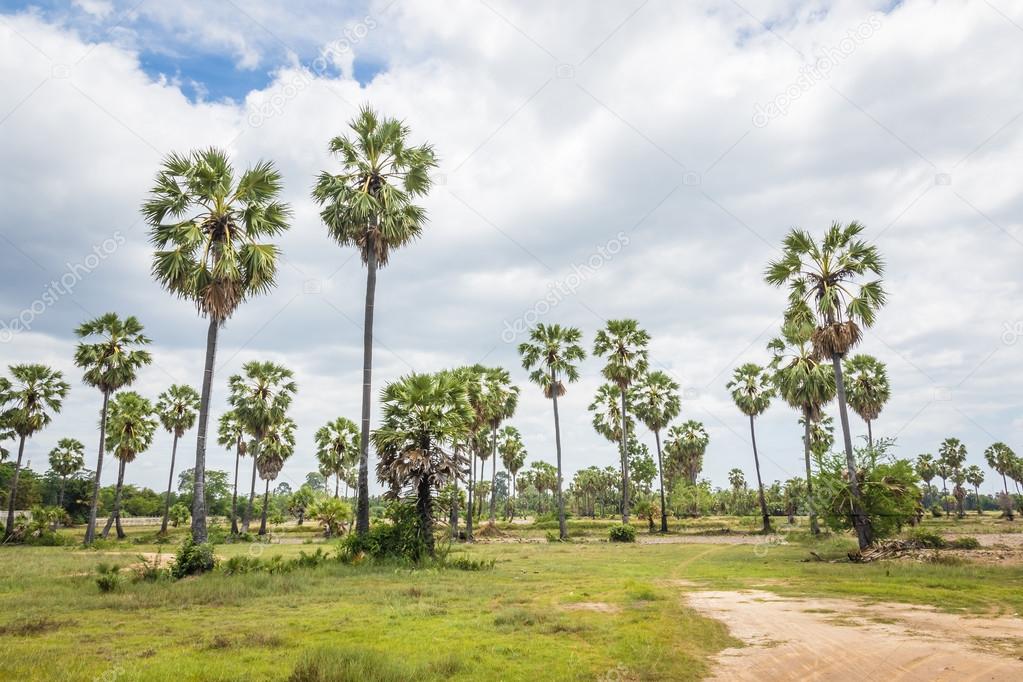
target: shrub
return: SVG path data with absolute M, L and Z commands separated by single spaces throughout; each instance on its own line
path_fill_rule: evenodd
M 377 559 L 394 559 L 416 563 L 426 556 L 428 552 L 425 540 L 419 536 L 418 520 L 414 504 L 395 502 L 388 506 L 389 522 L 378 522 L 370 526 L 370 531 L 363 536 L 349 535 L 340 543 L 338 553 L 340 559 L 347 562 L 356 562 L 366 557 Z
M 925 548 L 936 549 L 946 548 L 947 543 L 943 537 L 934 532 L 919 529 L 909 534 L 909 540 L 916 543 Z
M 930 510 L 933 518 L 940 518 L 944 516 L 944 511 L 940 505 L 933 505 Z
M 209 543 L 197 544 L 193 541 L 192 537 L 188 536 L 181 546 L 171 567 L 171 574 L 178 579 L 191 575 L 199 574 L 212 570 L 216 565 L 216 558 L 213 551 L 213 545 Z
M 108 593 L 113 592 L 119 589 L 122 583 L 122 578 L 119 572 L 121 566 L 104 563 L 99 563 L 96 568 L 97 575 L 96 582 L 97 586 L 102 593 Z
M 220 570 L 226 575 L 234 575 L 245 574 L 263 570 L 263 562 L 259 559 L 255 557 L 244 555 L 237 555 L 229 558 L 220 564 Z
M 160 558 L 158 554 L 151 561 L 142 555 L 138 555 L 140 562 L 135 568 L 134 582 L 156 582 L 170 577 L 170 570 L 160 567 Z
M 351 506 L 342 500 L 330 497 L 326 497 L 315 501 L 306 509 L 307 516 L 318 522 L 324 531 L 324 535 L 329 538 L 343 534 L 347 523 L 351 516 L 352 512 Z
M 177 527 L 187 522 L 190 517 L 190 513 L 188 507 L 182 503 L 179 502 L 170 507 L 169 512 L 169 518 L 173 527 Z
M 612 542 L 626 542 L 628 543 L 635 542 L 636 536 L 635 528 L 629 524 L 617 524 L 609 528 L 609 540 Z
M 954 549 L 969 550 L 979 549 L 981 545 L 977 538 L 970 536 L 964 536 L 953 539 L 949 544 L 949 547 Z
M 495 564 L 495 560 L 472 559 L 465 556 L 459 556 L 452 559 L 445 559 L 441 564 L 443 567 L 457 570 L 468 571 L 476 571 L 493 570 Z

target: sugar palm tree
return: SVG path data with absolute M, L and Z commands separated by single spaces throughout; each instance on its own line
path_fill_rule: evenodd
M 949 465 L 943 460 L 940 457 L 936 462 L 935 468 L 936 476 L 942 480 L 942 490 L 941 501 L 946 517 L 950 516 L 950 511 L 948 501 L 948 497 L 947 480 L 952 476 L 953 471 Z
M 558 407 L 558 398 L 566 394 L 566 383 L 574 383 L 579 377 L 577 364 L 585 358 L 585 352 L 580 343 L 582 335 L 578 328 L 539 323 L 531 330 L 529 340 L 520 344 L 518 348 L 523 368 L 530 372 L 529 379 L 542 389 L 545 397 L 552 400 L 554 416 L 557 469 L 556 493 L 559 517 L 559 537 L 564 540 L 568 537 L 562 493 L 563 482 L 562 453 Z
M 40 364 L 21 364 L 9 366 L 11 380 L 5 380 L 0 398 L 0 404 L 6 424 L 19 439 L 18 454 L 8 496 L 8 506 L 5 531 L 5 538 L 12 534 L 14 526 L 14 515 L 19 477 L 26 441 L 51 423 L 53 415 L 60 412 L 64 400 L 70 389 L 61 372 Z
M 608 382 L 599 386 L 588 409 L 592 414 L 591 422 L 595 431 L 617 447 L 619 455 L 619 477 L 624 484 L 623 468 L 627 457 L 627 452 L 622 450 L 623 445 L 622 441 L 623 423 L 627 431 L 634 431 L 634 421 L 631 415 L 626 414 L 623 419 L 621 390 L 616 384 Z M 623 492 L 618 502 L 619 511 L 624 517 L 625 513 L 622 509 L 625 503 L 626 497 Z
M 134 383 L 139 370 L 153 361 L 146 348 L 151 340 L 143 334 L 143 326 L 133 315 L 122 320 L 114 313 L 107 313 L 79 326 L 74 332 L 81 340 L 76 347 L 74 362 L 83 372 L 83 383 L 101 390 L 102 400 L 99 423 L 100 428 L 99 443 L 89 516 L 84 542 L 87 546 L 95 539 L 100 485 L 105 446 L 106 425 L 109 401 L 114 392 Z
M 865 228 L 855 221 L 844 226 L 836 222 L 832 224 L 819 244 L 807 231 L 793 229 L 785 239 L 782 257 L 767 266 L 765 280 L 775 286 L 787 285 L 789 289 L 789 319 L 814 325 L 813 346 L 818 357 L 831 359 L 835 375 L 836 391 L 842 428 L 854 523 L 860 548 L 865 549 L 873 541 L 873 533 L 862 502 L 857 470 L 852 444 L 842 366 L 842 359 L 861 339 L 862 329 L 873 325 L 878 310 L 884 305 L 886 297 L 881 278 L 884 270 L 884 263 L 877 249 L 859 237 Z M 864 277 L 877 277 L 863 282 Z
M 506 426 L 501 431 L 500 435 L 499 450 L 503 465 L 511 476 L 509 512 L 509 517 L 514 518 L 516 482 L 517 475 L 525 463 L 526 455 L 525 447 L 522 441 L 520 432 L 514 426 Z
M 272 163 L 262 160 L 235 179 L 234 170 L 225 151 L 211 148 L 173 155 L 166 156 L 142 212 L 150 228 L 150 239 L 155 249 L 151 274 L 169 293 L 194 302 L 200 316 L 208 320 L 205 358 L 197 432 L 191 533 L 195 542 L 202 543 L 207 539 L 205 480 L 206 443 L 218 331 L 246 299 L 269 292 L 275 286 L 279 249 L 268 241 L 288 229 L 291 209 L 278 199 L 282 191 L 281 176 Z
M 812 535 L 818 535 L 820 531 L 814 502 L 811 461 L 811 425 L 822 417 L 822 408 L 834 398 L 836 390 L 833 369 L 823 364 L 814 352 L 810 342 L 814 326 L 790 319 L 783 325 L 781 337 L 773 339 L 767 346 L 774 356 L 771 365 L 774 383 L 781 397 L 792 407 L 801 411 L 804 428 L 804 460 L 806 475 L 806 496 Z
M 268 505 L 269 485 L 271 481 L 276 480 L 286 460 L 294 454 L 296 424 L 290 417 L 282 416 L 264 428 L 259 442 L 258 449 L 253 449 L 260 477 L 265 481 L 265 486 L 259 535 L 264 536 L 267 532 Z
M 85 467 L 84 454 L 84 445 L 75 438 L 61 438 L 49 454 L 49 463 L 51 471 L 61 479 L 57 506 L 63 509 L 66 483 L 67 478 L 81 471 Z
M 487 373 L 486 381 L 488 386 L 488 399 L 492 404 L 489 410 L 491 434 L 491 454 L 492 468 L 489 523 L 494 524 L 496 520 L 496 470 L 498 455 L 498 432 L 503 421 L 513 416 L 517 406 L 520 389 L 512 383 L 510 374 L 507 370 L 500 368 L 494 368 Z
M 964 472 L 966 482 L 973 486 L 975 491 L 975 496 L 976 510 L 978 515 L 983 514 L 981 499 L 979 495 L 979 487 L 983 482 L 985 478 L 983 471 L 976 465 L 970 465 Z
M 931 482 L 936 475 L 936 467 L 933 456 L 926 453 L 922 453 L 917 456 L 914 464 L 914 468 L 919 477 L 925 482 L 925 498 L 924 505 L 929 508 L 931 501 Z
M 315 440 L 317 448 L 316 456 L 324 476 L 333 475 L 335 479 L 335 499 L 339 496 L 340 480 L 358 460 L 359 452 L 359 433 L 357 425 L 351 420 L 344 417 L 339 417 L 320 428 L 315 434 Z
M 961 478 L 961 471 L 967 456 L 966 446 L 957 438 L 946 438 L 939 448 L 939 454 L 940 462 L 946 467 L 947 477 L 958 483 L 960 487 L 964 479 Z M 962 498 L 955 494 L 957 490 L 953 489 L 953 493 L 957 501 L 957 514 L 960 518 L 965 515 L 962 506 Z
M 623 426 L 621 436 L 623 491 L 622 523 L 629 523 L 629 511 L 628 422 L 628 410 L 627 399 L 630 386 L 641 378 L 648 368 L 648 352 L 649 334 L 638 326 L 638 322 L 632 319 L 608 320 L 603 329 L 599 330 L 594 341 L 594 355 L 605 358 L 606 362 L 602 372 L 603 376 L 619 388 L 621 396 L 621 409 Z
M 857 354 L 844 362 L 844 372 L 848 377 L 847 394 L 848 404 L 866 423 L 868 431 L 868 445 L 873 448 L 872 423 L 879 415 L 890 396 L 890 388 L 885 364 L 868 354 Z
M 218 444 L 224 447 L 233 449 L 236 456 L 231 512 L 231 535 L 237 535 L 239 531 L 237 520 L 237 499 L 240 458 L 246 454 L 247 450 L 245 439 L 245 427 L 233 410 L 229 410 L 220 417 L 218 428 Z
M 632 389 L 630 399 L 640 421 L 654 433 L 657 453 L 660 487 L 661 533 L 668 533 L 667 510 L 665 496 L 665 482 L 660 433 L 680 413 L 681 405 L 679 394 L 679 385 L 663 371 L 652 371 L 643 375 L 639 381 Z
M 730 390 L 733 400 L 742 413 L 749 418 L 753 451 L 758 485 L 758 492 L 763 524 L 762 530 L 765 534 L 772 531 L 764 492 L 756 443 L 754 419 L 766 411 L 775 393 L 770 373 L 755 363 L 745 363 L 736 369 L 726 387 Z
M 426 212 L 412 201 L 427 194 L 431 185 L 429 173 L 437 164 L 433 149 L 429 144 L 415 146 L 408 143 L 410 129 L 399 119 L 379 117 L 371 108 L 363 107 L 349 125 L 353 137 L 337 136 L 330 141 L 329 148 L 341 162 L 340 173 L 321 172 L 312 192 L 313 198 L 322 208 L 320 215 L 331 237 L 342 246 L 357 248 L 367 269 L 365 305 L 363 383 L 356 531 L 361 535 L 369 531 L 368 482 L 371 398 L 373 330 L 377 268 L 387 266 L 392 251 L 408 244 L 420 236 L 426 220 Z
M 1016 459 L 1016 455 L 1010 447 L 1001 442 L 996 442 L 986 449 L 984 454 L 987 465 L 1002 477 L 1004 494 L 1007 506 L 1005 514 L 1007 519 L 1012 521 L 1014 517 L 1012 498 L 1009 492 L 1006 479 Z
M 709 437 L 702 422 L 694 420 L 688 420 L 680 425 L 672 426 L 668 431 L 664 448 L 670 457 L 669 464 L 669 471 L 675 470 L 691 485 L 695 485 L 702 466 L 703 457 L 709 442 Z
M 381 393 L 382 411 L 381 426 L 373 432 L 373 443 L 378 455 L 377 478 L 388 487 L 387 496 L 393 499 L 408 491 L 414 496 L 417 513 L 419 541 L 430 556 L 434 556 L 433 517 L 433 494 L 449 482 L 463 476 L 464 458 L 453 445 L 466 437 L 474 418 L 464 383 L 451 373 L 443 372 L 436 374 L 411 374 L 387 385 Z
M 734 490 L 744 490 L 747 486 L 744 475 L 741 469 L 737 468 L 731 468 L 728 473 L 728 479 L 730 487 Z
M 260 463 L 260 448 L 271 429 L 278 429 L 279 440 L 286 440 L 287 431 L 282 425 L 297 389 L 291 369 L 271 362 L 251 361 L 243 364 L 243 375 L 234 375 L 229 378 L 229 401 L 237 417 L 251 438 L 250 453 L 253 458 L 255 468 L 261 472 L 273 470 Z M 252 516 L 255 488 L 255 475 L 253 477 L 248 506 L 243 517 L 242 531 L 247 533 Z M 268 483 L 270 478 L 260 476 Z
M 0 377 L 0 462 L 5 461 L 10 454 L 9 450 L 1 446 L 4 442 L 17 439 L 17 435 L 11 425 L 10 420 L 11 415 L 7 412 L 3 410 L 3 396 L 7 395 L 11 388 L 11 382 L 5 377 Z
M 485 381 L 489 369 L 479 364 L 471 366 L 462 367 L 450 372 L 464 387 L 474 417 L 462 442 L 454 444 L 453 448 L 460 451 L 464 450 L 469 453 L 469 461 L 467 485 L 467 495 L 466 538 L 469 543 L 475 540 L 473 536 L 475 509 L 474 499 L 476 492 L 476 459 L 485 459 L 489 448 L 489 432 L 492 412 L 496 402 L 490 398 L 489 391 L 490 386 Z M 457 487 L 457 478 L 452 483 Z
M 123 484 L 126 465 L 134 461 L 138 454 L 145 452 L 150 447 L 158 425 L 151 402 L 133 391 L 125 391 L 116 396 L 111 406 L 109 422 L 109 432 L 106 441 L 106 448 L 119 462 L 119 467 L 113 509 L 102 533 L 102 538 L 107 538 L 112 525 L 116 524 L 117 539 L 122 539 L 126 537 L 121 524 L 121 504 Z
M 173 435 L 172 454 L 167 491 L 165 497 L 165 506 L 160 533 L 166 533 L 169 519 L 170 500 L 174 476 L 177 444 L 180 437 L 195 424 L 197 413 L 200 406 L 200 396 L 192 387 L 175 383 L 157 397 L 156 412 L 164 429 Z

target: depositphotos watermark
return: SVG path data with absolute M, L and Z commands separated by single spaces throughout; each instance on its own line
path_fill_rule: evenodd
M 510 343 L 530 330 L 537 321 L 559 305 L 562 301 L 576 293 L 581 285 L 631 243 L 631 239 L 626 233 L 621 231 L 604 244 L 597 246 L 593 254 L 582 264 L 574 264 L 569 274 L 561 279 L 548 283 L 546 294 L 521 315 L 512 321 L 505 320 L 501 338 L 506 343 Z
M 0 319 L 0 343 L 8 343 L 13 339 L 15 334 L 31 330 L 35 320 L 62 297 L 72 294 L 75 288 L 85 277 L 96 269 L 125 243 L 127 238 L 118 230 L 109 238 L 92 248 L 92 252 L 86 256 L 79 262 L 65 262 L 65 272 L 57 279 L 50 282 L 40 296 L 13 318 L 6 321 Z
M 800 75 L 781 92 L 765 104 L 759 102 L 755 105 L 752 120 L 753 125 L 758 128 L 766 127 L 772 120 L 786 115 L 791 105 L 812 89 L 820 82 L 830 77 L 832 70 L 847 59 L 865 42 L 875 35 L 882 25 L 880 15 L 874 14 L 853 29 L 849 30 L 845 36 L 835 44 L 820 49 L 812 63 L 803 65 L 799 71 Z

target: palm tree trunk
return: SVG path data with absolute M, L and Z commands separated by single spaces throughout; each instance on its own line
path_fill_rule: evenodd
M 58 507 L 62 509 L 64 508 L 64 501 L 66 482 L 66 476 L 61 476 L 61 483 L 59 491 L 58 502 Z
M 811 454 L 810 446 L 811 436 L 811 423 L 809 410 L 804 410 L 804 456 L 806 472 L 807 492 L 807 504 L 812 536 L 817 536 L 820 532 L 814 501 L 812 481 Z
M 339 499 L 340 482 L 340 478 L 339 474 L 335 474 L 335 490 L 334 499 Z
M 626 401 L 626 391 L 627 387 L 620 387 L 621 393 L 622 423 L 621 446 L 622 484 L 622 524 L 629 524 L 629 518 L 630 506 L 629 499 L 629 479 L 628 450 L 627 446 L 628 438 L 627 406 Z
M 868 431 L 868 446 L 873 450 L 872 426 L 872 420 L 866 419 L 866 423 Z
M 120 519 L 120 512 L 124 473 L 125 471 L 125 460 L 120 460 L 117 483 L 115 490 L 115 496 L 113 508 L 102 533 L 102 538 L 107 539 L 111 526 L 116 522 L 116 530 L 118 539 L 124 539 L 125 535 L 121 526 Z
M 426 548 L 428 554 L 431 558 L 435 556 L 435 542 L 433 534 L 432 502 L 431 495 L 431 477 L 424 476 L 419 480 L 416 505 L 419 522 L 419 531 Z
M 560 435 L 560 422 L 557 398 L 558 386 L 557 380 L 553 368 L 550 373 L 550 380 L 555 426 L 557 469 L 557 480 L 556 487 L 559 522 L 559 539 L 564 540 L 568 539 L 567 526 L 564 508 L 562 488 L 563 481 L 562 466 L 562 449 Z
M 191 531 L 194 543 L 200 544 L 207 542 L 207 526 L 205 492 L 205 462 L 207 431 L 219 325 L 215 317 L 211 315 L 208 328 L 205 364 L 201 394 L 193 488 Z
M 13 533 L 14 523 L 14 515 L 18 482 L 25 444 L 26 440 L 26 436 L 22 435 L 20 438 L 18 455 L 12 480 L 8 503 L 8 511 L 6 520 L 5 537 L 9 536 Z
M 239 531 L 237 520 L 237 502 L 238 480 L 240 464 L 241 448 L 241 437 L 236 440 L 236 463 L 234 475 L 234 480 L 231 511 L 231 535 L 237 535 Z
M 658 458 L 658 469 L 660 481 L 661 518 L 661 533 L 668 533 L 667 516 L 665 494 L 665 489 L 662 459 L 662 451 L 661 442 L 659 436 L 659 430 L 655 430 L 654 432 Z
M 254 502 L 257 468 L 258 442 L 254 441 L 250 450 L 250 455 L 253 461 L 250 489 L 250 493 L 247 506 L 243 516 L 242 533 L 248 533 L 254 509 Z
M 981 506 L 981 500 L 979 496 L 979 486 L 975 486 L 975 501 L 977 509 L 977 514 L 979 515 L 983 514 Z
M 458 485 L 457 478 L 454 478 L 454 492 L 449 505 L 449 524 L 451 532 L 451 540 L 457 540 L 458 536 L 458 528 L 459 506 Z
M 943 478 L 942 501 L 942 505 L 944 509 L 946 518 L 950 516 L 950 508 L 947 500 L 948 494 L 947 483 L 947 479 Z
M 170 498 L 172 489 L 176 455 L 176 449 L 178 441 L 178 436 L 175 431 L 172 447 L 172 457 L 167 491 L 165 498 L 165 507 L 161 529 L 161 534 L 165 534 L 167 530 L 169 515 Z
M 1013 506 L 1013 502 L 1012 498 L 1009 494 L 1007 484 L 1006 475 L 1002 473 L 1003 482 L 1003 486 L 1005 494 L 1007 506 L 1007 510 L 1006 515 L 1008 520 L 1011 521 L 1014 519 Z
M 842 428 L 853 511 L 853 524 L 856 532 L 860 550 L 866 549 L 872 542 L 872 532 L 869 521 L 863 509 L 861 495 L 852 444 L 845 390 L 841 362 L 841 354 L 832 354 L 832 360 L 836 382 L 837 395 Z
M 491 452 L 492 464 L 491 492 L 489 513 L 490 515 L 489 522 L 493 525 L 496 521 L 496 470 L 497 448 L 497 430 L 495 426 L 492 430 L 492 454 Z
M 269 480 L 268 478 L 265 483 L 265 489 L 263 502 L 259 535 L 262 536 L 266 535 L 267 525 L 268 506 Z
M 467 503 L 466 526 L 466 542 L 473 542 L 473 495 L 475 484 L 475 461 L 476 459 L 475 446 L 472 446 L 470 454 L 470 465 L 469 480 L 467 488 Z
M 770 517 L 768 511 L 762 482 L 757 448 L 755 436 L 754 419 L 753 415 L 749 415 L 752 443 L 758 487 L 759 504 L 762 516 L 762 529 L 765 534 L 771 532 Z
M 364 350 L 360 454 L 358 480 L 356 531 L 359 536 L 365 535 L 369 530 L 368 471 L 372 377 L 373 325 L 377 268 L 377 259 L 373 246 L 372 239 L 368 239 L 367 278 L 364 315 Z
M 100 438 L 91 504 L 89 519 L 84 540 L 84 544 L 88 545 L 92 543 L 95 537 L 100 485 L 105 443 L 105 430 L 107 421 L 108 407 L 110 391 L 105 389 L 103 396 L 100 425 Z

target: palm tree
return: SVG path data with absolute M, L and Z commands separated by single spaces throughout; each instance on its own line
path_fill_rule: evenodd
M 833 370 L 819 361 L 810 343 L 813 331 L 813 326 L 792 319 L 783 325 L 781 336 L 772 340 L 767 346 L 774 356 L 770 366 L 774 372 L 773 381 L 781 397 L 791 406 L 801 411 L 804 430 L 803 440 L 806 477 L 806 496 L 812 535 L 818 535 L 820 531 L 813 494 L 811 459 L 811 425 L 822 417 L 822 408 L 834 398 L 836 390 Z
M 730 390 L 733 400 L 738 408 L 749 418 L 759 497 L 764 533 L 772 532 L 761 476 L 756 442 L 754 422 L 755 418 L 765 412 L 774 396 L 774 390 L 770 373 L 755 363 L 745 363 L 736 369 L 726 387 Z
M 165 508 L 160 532 L 165 535 L 168 526 L 170 503 L 175 465 L 177 444 L 180 437 L 195 424 L 197 411 L 200 406 L 200 396 L 191 386 L 175 384 L 157 397 L 156 412 L 164 429 L 173 434 L 172 455 L 167 491 L 165 497 Z
M 503 465 L 511 476 L 509 511 L 509 517 L 514 518 L 514 506 L 517 474 L 525 463 L 526 455 L 525 447 L 522 441 L 520 432 L 515 427 L 507 426 L 501 430 L 498 449 L 500 453 Z
M 286 440 L 287 433 L 283 426 L 287 411 L 297 390 L 297 386 L 292 379 L 294 373 L 285 367 L 270 362 L 250 361 L 243 365 L 243 375 L 234 375 L 229 378 L 229 401 L 238 419 L 252 439 L 251 449 L 255 470 L 259 470 L 262 478 L 269 483 L 270 478 L 262 475 L 262 471 L 273 471 L 260 462 L 260 448 L 271 429 L 278 429 L 279 440 Z M 247 533 L 252 516 L 255 488 L 255 476 L 254 472 L 248 506 L 243 517 L 242 531 Z M 265 532 L 265 524 L 261 533 Z
M 149 238 L 155 249 L 151 274 L 169 293 L 194 302 L 200 316 L 208 319 L 205 360 L 198 421 L 191 532 L 195 543 L 205 543 L 207 536 L 205 493 L 205 466 L 207 433 L 218 331 L 245 299 L 270 291 L 275 284 L 279 250 L 273 243 L 263 242 L 289 229 L 290 208 L 278 199 L 282 189 L 281 176 L 272 163 L 262 160 L 235 179 L 234 170 L 225 151 L 209 148 L 184 155 L 172 154 L 165 158 L 142 212 L 151 229 Z
M 947 480 L 952 476 L 953 472 L 951 468 L 946 462 L 939 458 L 936 463 L 935 470 L 937 477 L 942 480 L 942 499 L 941 497 L 942 507 L 944 508 L 946 517 L 950 516 L 950 511 L 948 501 L 948 497 Z
M 579 377 L 577 363 L 585 359 L 585 352 L 580 343 L 582 335 L 578 328 L 539 323 L 531 330 L 529 341 L 521 343 L 518 348 L 523 368 L 530 372 L 530 380 L 542 389 L 545 397 L 552 400 L 554 416 L 557 469 L 556 491 L 559 517 L 559 537 L 566 540 L 568 536 L 562 493 L 563 478 L 560 424 L 557 399 L 566 393 L 566 383 L 574 383 Z
M 1006 478 L 1016 461 L 1016 455 L 1010 447 L 1001 442 L 996 442 L 987 448 L 984 454 L 987 464 L 1002 477 L 1004 494 L 1007 506 L 1005 514 L 1009 522 L 1014 519 L 1013 502 L 1007 486 Z
M 627 422 L 628 431 L 634 430 L 634 419 L 629 415 L 623 420 L 621 392 L 620 388 L 612 383 L 604 383 L 599 386 L 588 409 L 592 414 L 591 422 L 595 431 L 616 446 L 619 454 L 618 477 L 624 481 L 622 470 L 623 460 L 627 457 L 627 453 L 622 451 L 622 443 L 623 421 Z M 617 504 L 618 510 L 621 515 L 625 497 L 621 496 Z
M 457 450 L 466 450 L 470 453 L 467 486 L 467 495 L 466 538 L 468 542 L 474 541 L 473 532 L 475 511 L 474 498 L 476 491 L 476 460 L 485 458 L 489 447 L 488 434 L 492 411 L 496 403 L 488 396 L 488 386 L 485 379 L 489 369 L 479 364 L 471 366 L 459 368 L 450 372 L 465 388 L 468 400 L 473 413 L 473 419 L 463 441 L 452 446 Z M 453 482 L 457 489 L 457 477 Z
M 358 459 L 359 447 L 358 441 L 359 433 L 357 425 L 351 420 L 344 417 L 339 417 L 333 421 L 329 422 L 315 433 L 315 440 L 317 447 L 317 459 L 325 476 L 332 474 L 335 478 L 335 492 L 334 497 L 338 498 L 341 479 Z
M 733 490 L 742 490 L 746 488 L 746 483 L 744 474 L 740 468 L 731 468 L 728 473 L 728 478 L 729 484 Z
M 113 508 L 102 533 L 104 539 L 108 537 L 111 526 L 115 524 L 118 540 L 126 537 L 121 524 L 121 498 L 126 465 L 134 460 L 136 456 L 149 448 L 158 425 L 152 404 L 134 391 L 126 391 L 116 396 L 111 407 L 109 422 L 109 432 L 105 447 L 119 462 L 119 468 Z
M 368 467 L 370 431 L 373 326 L 377 269 L 388 264 L 391 251 L 406 245 L 419 237 L 426 221 L 426 212 L 412 201 L 426 195 L 431 185 L 429 171 L 437 165 L 432 147 L 428 144 L 413 146 L 408 143 L 410 129 L 402 121 L 392 118 L 381 118 L 371 108 L 363 107 L 349 126 L 355 137 L 337 136 L 330 141 L 329 148 L 341 161 L 340 173 L 321 172 L 312 193 L 313 197 L 322 208 L 320 215 L 331 237 L 343 247 L 357 247 L 368 270 L 364 314 L 364 351 L 362 407 L 356 531 L 361 535 L 369 531 Z
M 258 442 L 258 448 L 252 448 L 260 476 L 265 482 L 265 486 L 259 535 L 264 536 L 267 532 L 269 483 L 277 478 L 286 460 L 294 454 L 296 423 L 289 417 L 282 415 L 279 419 L 267 425 Z
M 236 460 L 232 498 L 231 517 L 231 535 L 237 535 L 239 531 L 237 520 L 237 498 L 240 458 L 246 454 L 245 427 L 238 417 L 236 411 L 230 410 L 220 417 L 218 428 L 218 444 L 224 447 L 233 448 L 236 455 Z
M 975 499 L 978 515 L 983 514 L 981 499 L 979 495 L 979 487 L 983 482 L 985 477 L 983 472 L 978 465 L 970 465 L 965 471 L 965 479 L 970 485 L 974 487 L 975 493 Z
M 95 536 L 102 468 L 105 449 L 105 440 L 108 406 L 111 395 L 118 390 L 134 383 L 139 370 L 152 362 L 151 354 L 143 348 L 151 342 L 143 333 L 143 326 L 133 315 L 122 320 L 114 313 L 107 313 L 79 326 L 74 332 L 82 340 L 76 347 L 74 363 L 83 370 L 83 382 L 100 390 L 103 396 L 100 414 L 100 437 L 89 518 L 84 541 L 86 545 L 91 544 Z M 94 342 L 85 342 L 92 337 L 100 337 Z
M 520 390 L 517 386 L 512 384 L 509 371 L 500 368 L 496 368 L 489 370 L 486 377 L 488 401 L 492 404 L 489 409 L 491 434 L 491 454 L 492 468 L 489 524 L 494 524 L 496 520 L 496 469 L 498 449 L 498 431 L 502 422 L 512 417 L 516 409 Z
M 56 446 L 49 454 L 50 469 L 61 479 L 57 506 L 63 509 L 66 483 L 67 478 L 75 474 L 84 468 L 85 464 L 84 457 L 84 445 L 75 438 L 61 438 Z
M 416 500 L 419 540 L 429 556 L 434 556 L 433 517 L 433 492 L 463 475 L 464 458 L 453 445 L 463 440 L 469 432 L 474 416 L 464 382 L 454 373 L 442 372 L 435 374 L 411 374 L 387 385 L 380 396 L 383 405 L 381 426 L 372 433 L 373 443 L 378 454 L 377 473 L 379 481 L 389 486 L 387 496 L 393 499 L 409 489 Z
M 929 507 L 931 503 L 931 482 L 936 474 L 936 467 L 932 454 L 923 453 L 917 456 L 914 466 L 917 474 L 925 483 L 926 498 L 925 502 L 925 506 Z
M 960 487 L 964 479 L 961 475 L 961 470 L 967 456 L 966 446 L 957 438 L 946 438 L 939 448 L 939 454 L 940 462 L 946 467 L 947 477 L 956 482 L 956 487 Z M 957 501 L 957 514 L 961 519 L 965 514 L 962 505 L 962 499 L 954 488 L 953 493 Z M 943 482 L 946 476 L 942 476 Z
M 845 361 L 844 372 L 848 376 L 847 395 L 848 404 L 866 423 L 868 431 L 868 445 L 873 448 L 872 421 L 876 419 L 890 397 L 890 389 L 885 364 L 870 355 L 858 354 Z
M 664 447 L 670 458 L 669 463 L 669 473 L 673 470 L 677 471 L 691 485 L 695 485 L 699 474 L 702 469 L 703 456 L 709 443 L 709 436 L 701 422 L 694 420 L 687 420 L 680 426 L 676 425 L 669 429 Z
M 680 412 L 681 404 L 678 392 L 680 386 L 663 371 L 651 371 L 641 377 L 640 381 L 633 387 L 630 399 L 635 408 L 637 416 L 654 434 L 657 451 L 660 486 L 661 533 L 668 533 L 667 516 L 667 509 L 665 497 L 665 484 L 660 433 Z
M 842 368 L 842 357 L 861 340 L 862 328 L 873 326 L 878 309 L 885 304 L 886 295 L 880 278 L 884 269 L 883 261 L 876 247 L 859 238 L 864 229 L 857 221 L 844 226 L 836 222 L 831 225 L 820 244 L 806 231 L 793 229 L 785 239 L 783 257 L 768 264 L 764 277 L 769 284 L 789 287 L 789 310 L 786 317 L 800 323 L 814 324 L 815 329 L 812 340 L 817 357 L 832 359 L 846 458 L 846 464 L 852 501 L 853 519 L 860 549 L 864 549 L 872 543 L 873 533 L 863 506 L 851 436 Z M 878 278 L 867 282 L 858 281 L 863 277 L 873 274 Z
M 19 439 L 18 453 L 8 498 L 8 508 L 5 531 L 5 538 L 12 534 L 14 526 L 14 514 L 19 477 L 26 441 L 52 422 L 53 415 L 60 412 L 64 400 L 70 389 L 61 372 L 40 364 L 21 364 L 9 366 L 11 380 L 5 380 L 0 395 L 0 405 L 3 409 L 4 421 Z
M 603 330 L 599 330 L 594 340 L 594 355 L 606 358 L 606 363 L 602 371 L 603 376 L 619 388 L 621 395 L 621 413 L 622 421 L 621 438 L 623 493 L 622 523 L 627 524 L 629 520 L 629 506 L 628 427 L 628 409 L 627 400 L 629 387 L 647 372 L 649 334 L 638 326 L 638 322 L 630 319 L 608 320 Z

